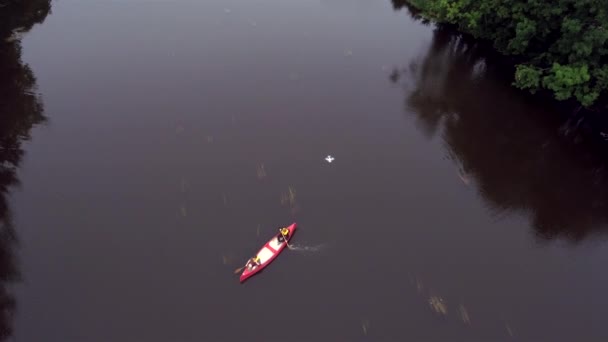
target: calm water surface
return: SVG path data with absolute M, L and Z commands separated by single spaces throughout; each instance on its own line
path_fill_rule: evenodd
M 23 49 L 2 60 L 16 72 L 2 115 L 23 107 L 14 131 L 2 129 L 20 155 L 2 157 L 12 173 L 3 177 L 2 222 L 9 230 L 2 239 L 2 296 L 14 300 L 14 315 L 2 315 L 2 323 L 17 341 L 608 341 L 608 276 L 605 265 L 608 261 L 608 174 L 603 162 L 587 150 L 550 111 L 512 90 L 478 48 L 450 33 L 419 22 L 387 0 L 269 0 L 91 1 L 53 1 L 52 13 L 23 38 Z M 294 251 L 285 251 L 268 269 L 241 286 L 234 273 L 280 226 L 298 222 Z

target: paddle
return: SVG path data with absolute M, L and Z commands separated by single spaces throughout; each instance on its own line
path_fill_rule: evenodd
M 246 267 L 246 266 L 246 265 L 239 268 L 234 271 L 234 275 L 235 274 L 241 273 L 239 272 Z
M 284 236 L 283 235 L 284 241 L 289 249 L 292 249 L 292 247 L 288 242 L 286 237 Z
M 250 260 L 248 260 L 245 266 L 243 266 L 239 268 L 234 271 L 234 275 L 235 274 L 241 273 L 239 272 L 246 267 L 247 267 L 247 264 L 249 264 Z

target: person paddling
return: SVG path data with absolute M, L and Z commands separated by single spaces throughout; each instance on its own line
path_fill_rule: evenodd
M 286 228 L 279 228 L 280 233 L 277 239 L 279 244 L 280 243 L 285 242 L 288 248 L 292 250 L 292 246 L 288 242 L 290 231 L 289 229 L 285 227 Z
M 250 269 L 250 270 L 254 267 L 259 265 L 260 258 L 257 254 L 256 256 L 251 258 L 249 261 L 248 265 L 248 269 Z
M 287 228 L 279 228 L 280 234 L 278 240 L 279 244 L 280 243 L 284 241 L 287 242 L 288 237 L 289 233 L 289 229 Z

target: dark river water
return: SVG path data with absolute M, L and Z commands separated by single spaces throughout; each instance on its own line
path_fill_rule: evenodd
M 13 341 L 133 342 L 138 341 L 608 341 L 608 284 L 608 165 L 548 108 L 512 89 L 478 46 L 452 33 L 421 22 L 388 0 L 184 0 L 174 1 L 148 0 L 61 0 L 53 2 L 51 14 L 22 37 L 21 48 L 5 49 L 0 60 L 2 97 L 0 235 L 0 337 Z M 292 250 L 286 250 L 264 271 L 241 285 L 235 271 L 282 226 L 298 222 Z

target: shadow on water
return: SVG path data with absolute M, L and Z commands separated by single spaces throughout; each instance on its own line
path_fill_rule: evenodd
M 406 93 L 406 112 L 414 116 L 417 123 L 428 138 L 440 137 L 448 156 L 460 169 L 462 182 L 474 184 L 490 211 L 499 218 L 510 213 L 528 214 L 538 242 L 561 238 L 575 243 L 591 235 L 608 231 L 608 172 L 605 159 L 572 128 L 571 122 L 565 122 L 555 109 L 549 108 L 539 100 L 525 95 L 510 86 L 511 69 L 483 46 L 445 27 L 440 26 L 435 29 L 432 41 L 425 55 L 405 67 L 394 70 L 389 80 L 403 87 Z
M 17 170 L 24 154 L 22 143 L 30 138 L 29 134 L 32 127 L 45 121 L 41 99 L 36 93 L 36 80 L 30 68 L 21 61 L 20 35 L 30 29 L 35 23 L 41 23 L 50 11 L 50 1 L 9 1 L 0 1 L 0 340 L 7 340 L 12 334 L 12 318 L 16 308 L 16 300 L 8 287 L 20 279 L 20 274 L 16 255 L 17 233 L 13 224 L 8 198 L 10 189 L 19 185 Z

